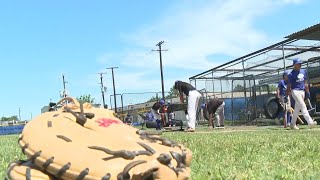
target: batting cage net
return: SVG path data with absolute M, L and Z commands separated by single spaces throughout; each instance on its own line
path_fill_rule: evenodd
M 251 122 L 260 118 L 276 119 L 283 110 L 276 98 L 276 91 L 279 81 L 283 79 L 283 72 L 292 72 L 293 66 L 293 59 L 298 58 L 303 59 L 302 68 L 307 70 L 307 79 L 311 89 L 320 83 L 320 24 L 288 36 L 286 40 L 280 42 L 265 48 L 233 60 L 219 66 L 213 68 L 189 78 L 191 84 L 195 86 L 203 94 L 202 103 L 208 102 L 211 98 L 222 98 L 225 103 L 225 118 L 233 123 L 241 124 Z M 313 105 L 320 107 L 320 103 L 314 98 Z M 317 94 L 311 94 L 311 97 L 318 97 Z M 314 92 L 318 92 L 315 88 Z

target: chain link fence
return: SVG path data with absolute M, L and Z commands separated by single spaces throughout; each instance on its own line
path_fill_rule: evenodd
M 130 116 L 131 119 L 133 124 L 140 124 L 144 121 L 143 116 L 150 110 L 154 103 L 155 103 L 161 99 L 162 99 L 162 92 L 139 92 L 135 93 L 130 93 L 116 94 L 116 104 L 114 100 L 114 95 L 110 95 L 110 109 L 116 111 L 119 118 L 124 121 L 127 116 Z M 164 93 L 166 104 L 178 103 L 179 101 L 179 97 L 173 96 L 172 96 L 170 92 L 164 92 Z M 179 111 L 181 112 L 175 112 L 175 118 L 181 120 L 185 121 L 185 115 L 184 111 Z M 164 114 L 165 118 L 168 119 L 168 115 Z M 115 104 L 117 105 L 115 108 Z

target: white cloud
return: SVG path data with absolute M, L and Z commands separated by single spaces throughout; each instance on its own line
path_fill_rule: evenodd
M 283 0 L 284 3 L 291 4 L 300 4 L 304 2 L 306 0 Z
M 155 87 L 161 88 L 159 80 L 159 54 L 150 50 L 158 48 L 154 45 L 163 39 L 165 42 L 161 48 L 169 50 L 162 53 L 163 57 L 163 66 L 166 68 L 174 68 L 177 70 L 183 70 L 183 74 L 177 74 L 177 79 L 186 79 L 195 74 L 188 74 L 189 71 L 196 71 L 201 72 L 223 63 L 214 59 L 211 60 L 207 57 L 216 54 L 222 54 L 232 57 L 238 57 L 270 44 L 271 40 L 263 31 L 255 28 L 254 23 L 260 16 L 264 16 L 278 8 L 285 5 L 302 3 L 302 0 L 270 0 L 266 1 L 246 0 L 209 1 L 205 0 L 201 1 L 180 1 L 163 12 L 158 19 L 155 19 L 153 24 L 148 24 L 141 27 L 134 32 L 124 36 L 126 43 L 133 46 L 129 48 L 121 51 L 123 52 L 109 53 L 101 57 L 99 61 L 105 63 L 116 56 L 122 66 L 129 67 L 123 74 L 117 74 L 118 81 L 120 89 L 151 89 Z M 152 76 L 147 75 L 154 71 Z M 174 82 L 174 79 L 168 81 Z

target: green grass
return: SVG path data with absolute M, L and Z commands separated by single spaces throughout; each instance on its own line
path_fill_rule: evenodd
M 198 129 L 200 133 L 167 132 L 162 135 L 183 144 L 187 147 L 191 149 L 193 153 L 192 167 L 192 179 L 197 179 L 201 180 L 206 179 L 318 179 L 320 176 L 320 141 L 319 137 L 320 129 L 311 129 L 313 130 L 302 129 L 297 131 L 287 130 L 273 127 L 253 128 L 248 127 L 234 128 L 229 127 L 224 130 L 214 130 Z M 12 135 L 10 136 L 0 136 L 0 142 L 1 146 L 0 151 L 1 156 L 0 169 L 0 179 L 4 179 L 6 169 L 9 163 L 17 159 L 24 159 L 24 155 L 22 154 L 17 142 L 18 135 Z M 252 131 L 239 131 L 248 129 Z
M 223 132 L 220 130 L 213 130 L 214 133 L 201 133 L 197 134 L 187 133 L 165 133 L 164 136 L 177 141 L 183 144 L 192 150 L 193 154 L 192 169 L 192 179 L 283 179 L 317 179 L 320 175 L 320 144 L 319 133 L 319 129 L 294 131 L 284 130 L 285 129 L 274 131 L 265 128 L 257 131 L 245 131 Z
M 0 179 L 4 179 L 6 175 L 6 170 L 8 166 L 12 161 L 20 159 L 25 159 L 25 156 L 23 155 L 21 150 L 18 144 L 18 135 L 7 135 L 5 136 L 0 136 Z

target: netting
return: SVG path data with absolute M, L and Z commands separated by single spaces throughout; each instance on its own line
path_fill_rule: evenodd
M 291 71 L 293 68 L 293 59 L 298 58 L 303 60 L 302 68 L 307 70 L 308 74 L 308 80 L 311 84 L 320 82 L 320 45 L 319 41 L 302 40 L 290 42 L 282 46 L 279 45 L 269 49 L 252 54 L 231 62 L 190 78 L 191 84 L 203 93 L 203 101 L 206 102 L 213 98 L 222 98 L 225 102 L 225 117 L 227 120 L 248 122 L 263 116 L 270 118 L 274 118 L 274 114 L 270 112 L 270 106 L 275 106 L 273 105 L 266 104 L 274 100 L 278 83 L 282 78 L 284 71 Z

